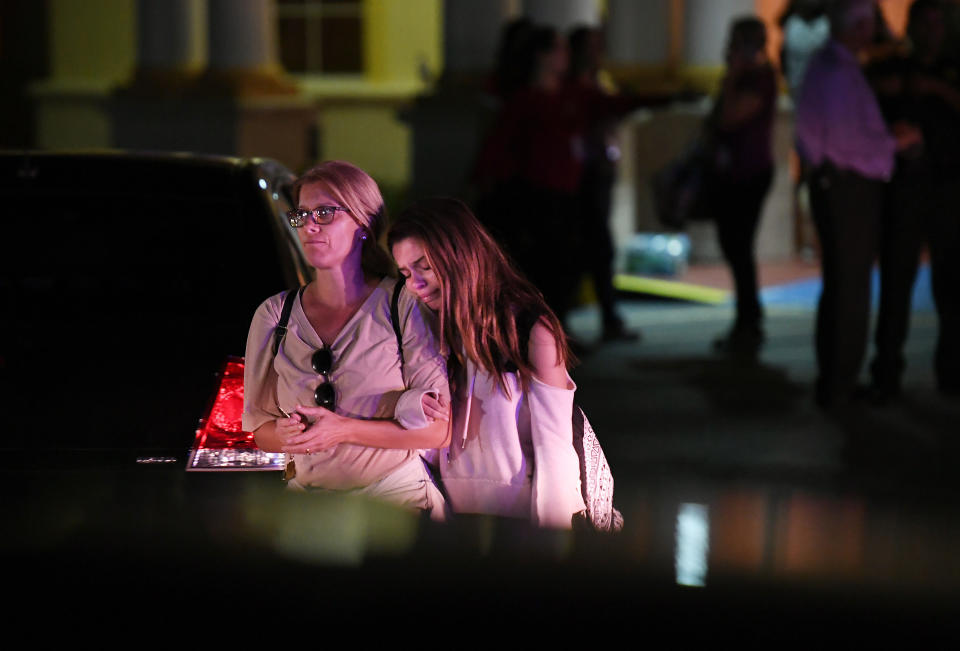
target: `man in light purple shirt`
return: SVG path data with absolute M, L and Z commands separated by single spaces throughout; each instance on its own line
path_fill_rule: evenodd
M 855 172 L 866 178 L 887 181 L 892 174 L 897 141 L 887 128 L 873 93 L 861 70 L 855 53 L 842 43 L 831 38 L 810 63 L 798 100 L 795 133 L 799 150 L 805 161 L 815 167 L 829 161 L 839 168 Z
M 826 408 L 843 407 L 853 398 L 866 349 L 870 306 L 870 272 L 877 250 L 883 185 L 892 175 L 896 152 L 921 142 L 920 131 L 908 124 L 895 124 L 892 133 L 886 127 L 874 95 L 860 69 L 857 54 L 869 44 L 874 31 L 875 11 L 874 0 L 837 0 L 830 8 L 831 38 L 810 62 L 797 102 L 795 131 L 797 149 L 810 171 L 811 206 L 820 241 L 823 287 L 819 302 L 815 336 L 818 367 L 816 394 L 818 404 Z

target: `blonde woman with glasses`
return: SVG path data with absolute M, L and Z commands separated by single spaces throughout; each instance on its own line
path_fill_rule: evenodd
M 344 492 L 372 496 L 441 517 L 446 506 L 420 454 L 420 449 L 446 446 L 449 428 L 443 407 L 449 399 L 444 360 L 413 296 L 401 296 L 398 305 L 401 346 L 391 320 L 391 298 L 396 280 L 388 276 L 390 260 L 377 243 L 384 226 L 384 202 L 374 179 L 350 163 L 329 160 L 304 173 L 292 186 L 296 208 L 287 213 L 316 276 L 307 286 L 270 297 L 255 311 L 246 346 L 244 430 L 253 432 L 260 449 L 288 454 L 288 485 L 295 490 Z M 286 330 L 277 331 L 289 293 Z M 424 412 L 423 397 L 430 396 L 437 410 Z

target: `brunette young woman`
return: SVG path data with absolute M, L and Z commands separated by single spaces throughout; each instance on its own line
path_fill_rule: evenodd
M 377 243 L 384 224 L 384 203 L 377 185 L 365 172 L 347 162 L 327 161 L 306 172 L 292 187 L 296 207 L 287 214 L 316 276 L 294 296 L 285 335 L 274 353 L 275 334 L 287 292 L 266 299 L 253 316 L 246 347 L 244 429 L 253 432 L 261 450 L 287 453 L 294 475 L 287 484 L 293 489 L 342 491 L 363 494 L 440 514 L 445 507 L 418 450 L 446 446 L 448 425 L 444 420 L 427 418 L 420 403 L 425 394 L 445 402 L 449 393 L 444 360 L 414 298 L 401 296 L 399 312 L 403 343 L 402 361 L 391 319 L 390 303 L 395 280 L 386 276 L 390 260 Z
M 491 236 L 460 200 L 440 198 L 421 201 L 406 209 L 391 227 L 387 240 L 408 289 L 436 314 L 436 328 L 448 360 L 452 391 L 452 430 L 449 448 L 441 451 L 439 463 L 442 482 L 453 512 L 496 515 L 527 520 L 536 526 L 557 529 L 570 528 L 573 516 L 586 508 L 581 496 L 579 460 L 572 442 L 572 415 L 575 386 L 567 371 L 570 355 L 562 326 L 537 289 L 515 270 Z

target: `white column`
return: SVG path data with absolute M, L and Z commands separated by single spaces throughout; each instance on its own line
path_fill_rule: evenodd
M 493 67 L 502 28 L 509 21 L 519 15 L 517 2 L 509 0 L 447 0 L 444 4 L 444 69 L 447 74 L 472 73 L 487 71 Z
M 141 70 L 160 71 L 199 72 L 205 66 L 207 55 L 207 0 L 137 0 L 137 65 Z
M 555 28 L 565 36 L 574 27 L 585 24 L 592 26 L 598 26 L 600 21 L 599 3 L 595 0 L 525 0 L 524 7 L 527 15 L 536 23 L 544 24 Z
M 619 65 L 630 64 L 645 64 L 654 65 L 667 63 L 669 56 L 670 0 L 607 0 L 606 35 L 607 58 L 611 63 Z
M 277 47 L 277 24 L 275 0 L 208 0 L 209 6 L 208 24 L 209 32 L 209 48 L 208 67 L 203 82 L 206 91 L 213 94 L 239 96 L 263 96 L 292 95 L 298 93 L 297 87 L 286 78 L 280 65 Z
M 722 65 L 724 61 L 724 53 L 730 25 L 734 19 L 744 16 L 756 15 L 753 0 L 686 0 L 684 35 L 683 62 L 688 65 Z
M 317 112 L 312 105 L 296 96 L 297 88 L 284 79 L 275 51 L 274 0 L 137 0 L 139 12 L 138 42 L 139 70 L 128 91 L 114 95 L 110 109 L 112 146 L 128 149 L 183 151 L 274 158 L 296 169 L 311 158 L 310 143 Z
M 278 60 L 276 39 L 277 29 L 276 12 L 273 0 L 209 0 L 209 36 L 210 42 L 209 65 L 212 70 L 269 70 L 278 68 Z

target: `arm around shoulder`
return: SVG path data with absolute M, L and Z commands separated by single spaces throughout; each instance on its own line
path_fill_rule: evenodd
M 402 339 L 402 371 L 405 390 L 400 396 L 395 407 L 393 419 L 359 419 L 340 415 L 320 407 L 298 405 L 297 412 L 303 415 L 308 425 L 301 433 L 294 433 L 285 440 L 283 451 L 291 453 L 328 449 L 342 443 L 388 449 L 425 449 L 445 447 L 449 442 L 449 421 L 429 419 L 424 413 L 421 401 L 424 394 L 431 394 L 449 405 L 449 390 L 444 359 L 439 353 L 434 336 L 423 318 L 413 297 L 403 293 L 399 302 L 399 320 Z M 391 338 L 389 345 L 396 347 L 396 340 Z M 394 347 L 389 354 L 397 354 Z
M 369 420 L 346 417 L 327 410 L 322 407 L 298 406 L 296 411 L 305 417 L 309 425 L 301 431 L 292 433 L 282 441 L 281 451 L 293 454 L 314 452 L 331 448 L 342 443 L 387 449 L 426 449 L 444 447 L 449 444 L 449 430 L 447 421 L 437 421 L 418 429 L 405 429 L 394 420 Z M 279 438 L 278 433 L 265 428 L 263 436 Z M 278 430 L 284 421 L 279 421 L 276 426 Z
M 420 305 L 408 291 L 401 294 L 398 306 L 402 340 L 403 378 L 406 389 L 397 401 L 394 418 L 406 429 L 413 430 L 425 428 L 434 421 L 423 410 L 423 398 L 428 395 L 438 402 L 449 405 L 450 397 L 445 357 L 441 354 L 437 339 Z

